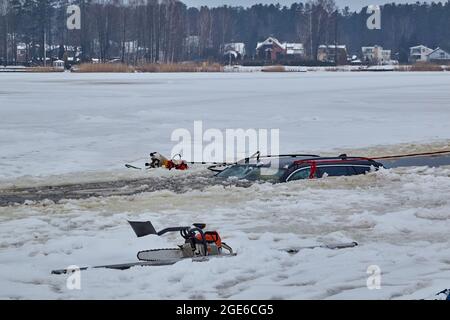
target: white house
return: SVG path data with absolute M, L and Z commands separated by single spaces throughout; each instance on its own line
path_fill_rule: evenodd
M 246 51 L 245 50 L 245 44 L 240 42 L 234 42 L 232 43 L 228 43 L 224 44 L 223 49 L 223 53 L 225 57 L 236 59 L 242 59 L 245 55 Z
M 433 50 L 423 45 L 418 45 L 420 46 L 410 47 L 410 54 L 409 58 L 410 62 L 424 62 L 428 61 L 428 56 Z
M 186 48 L 186 52 L 189 57 L 191 57 L 191 55 L 200 55 L 200 37 L 197 35 L 188 35 L 184 40 L 184 47 Z
M 19 63 L 23 63 L 27 62 L 27 50 L 28 52 L 27 45 L 24 43 L 18 43 L 17 46 L 17 61 L 15 61 Z
M 65 65 L 64 61 L 60 60 L 56 60 L 54 61 L 53 62 L 53 66 L 55 69 L 64 70 L 65 66 Z
M 385 50 L 380 46 L 376 45 L 374 46 L 366 47 L 362 47 L 362 51 L 363 61 L 366 62 L 376 64 L 386 64 L 390 62 L 391 60 L 391 50 Z
M 427 57 L 428 61 L 433 62 L 443 62 L 450 61 L 450 53 L 449 53 L 438 47 L 438 48 L 429 53 Z
M 190 35 L 186 37 L 184 41 L 185 46 L 192 47 L 198 47 L 200 44 L 200 37 L 197 35 Z
M 283 45 L 285 46 L 287 56 L 288 55 L 304 55 L 304 48 L 302 43 L 284 43 Z

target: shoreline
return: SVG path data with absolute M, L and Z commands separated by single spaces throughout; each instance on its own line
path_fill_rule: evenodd
M 413 65 L 391 65 L 369 66 L 356 66 L 352 65 L 332 66 L 289 66 L 283 65 L 261 66 L 249 66 L 236 65 L 232 66 L 222 66 L 222 70 L 202 70 L 192 71 L 188 70 L 154 71 L 140 71 L 135 69 L 131 66 L 126 70 L 95 70 L 91 71 L 69 70 L 63 70 L 49 67 L 41 69 L 34 67 L 10 66 L 4 67 L 0 65 L 0 73 L 164 73 L 238 73 L 261 72 L 273 73 L 296 72 L 302 73 L 309 72 L 450 72 L 450 66 L 446 65 L 438 65 L 441 69 L 437 70 L 436 66 L 428 68 L 417 68 Z

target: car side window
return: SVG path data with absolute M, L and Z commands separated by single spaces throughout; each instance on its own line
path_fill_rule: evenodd
M 308 179 L 310 175 L 311 169 L 310 171 L 310 167 L 304 167 L 306 168 L 302 168 L 295 172 L 289 177 L 288 177 L 287 181 L 293 181 L 297 180 Z
M 253 181 L 254 180 L 258 180 L 260 177 L 260 168 L 250 167 L 246 170 L 244 177 L 245 179 Z
M 364 174 L 368 172 L 370 172 L 371 168 L 372 167 L 366 166 L 355 166 L 353 167 L 356 172 L 356 174 Z
M 320 178 L 326 173 L 329 176 L 346 176 L 355 174 L 352 167 L 350 166 L 340 165 L 342 166 L 319 166 L 317 169 L 317 177 Z

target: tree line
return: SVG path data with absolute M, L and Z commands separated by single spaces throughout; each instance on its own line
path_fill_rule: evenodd
M 450 1 L 441 2 L 406 4 L 386 4 L 381 7 L 381 30 L 369 30 L 366 25 L 368 16 L 366 8 L 352 12 L 348 7 L 338 8 L 333 0 L 316 0 L 284 6 L 277 4 L 264 5 L 260 4 L 246 8 L 225 6 L 210 8 L 205 6 L 198 8 L 188 7 L 178 0 L 96 0 L 0 0 L 0 59 L 6 63 L 14 63 L 17 59 L 17 46 L 24 43 L 28 62 L 37 63 L 42 62 L 44 56 L 62 56 L 67 48 L 81 48 L 81 59 L 89 62 L 93 57 L 105 62 L 114 58 L 130 64 L 163 62 L 168 63 L 190 60 L 220 60 L 223 44 L 231 42 L 244 42 L 249 60 L 255 53 L 256 43 L 272 35 L 282 41 L 303 43 L 305 48 L 305 59 L 315 60 L 319 44 L 346 44 L 349 54 L 359 54 L 362 46 L 377 44 L 392 50 L 400 61 L 406 61 L 410 46 L 421 44 L 434 48 L 438 46 L 450 50 Z M 67 7 L 72 3 L 81 7 L 82 30 L 70 30 L 66 29 Z M 45 51 L 45 43 L 52 46 Z

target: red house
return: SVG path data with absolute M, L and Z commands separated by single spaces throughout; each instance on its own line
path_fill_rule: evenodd
M 266 60 L 276 61 L 277 60 L 283 55 L 285 54 L 285 48 L 276 38 L 270 37 L 265 40 L 265 41 L 257 43 L 256 51 L 259 58 Z

